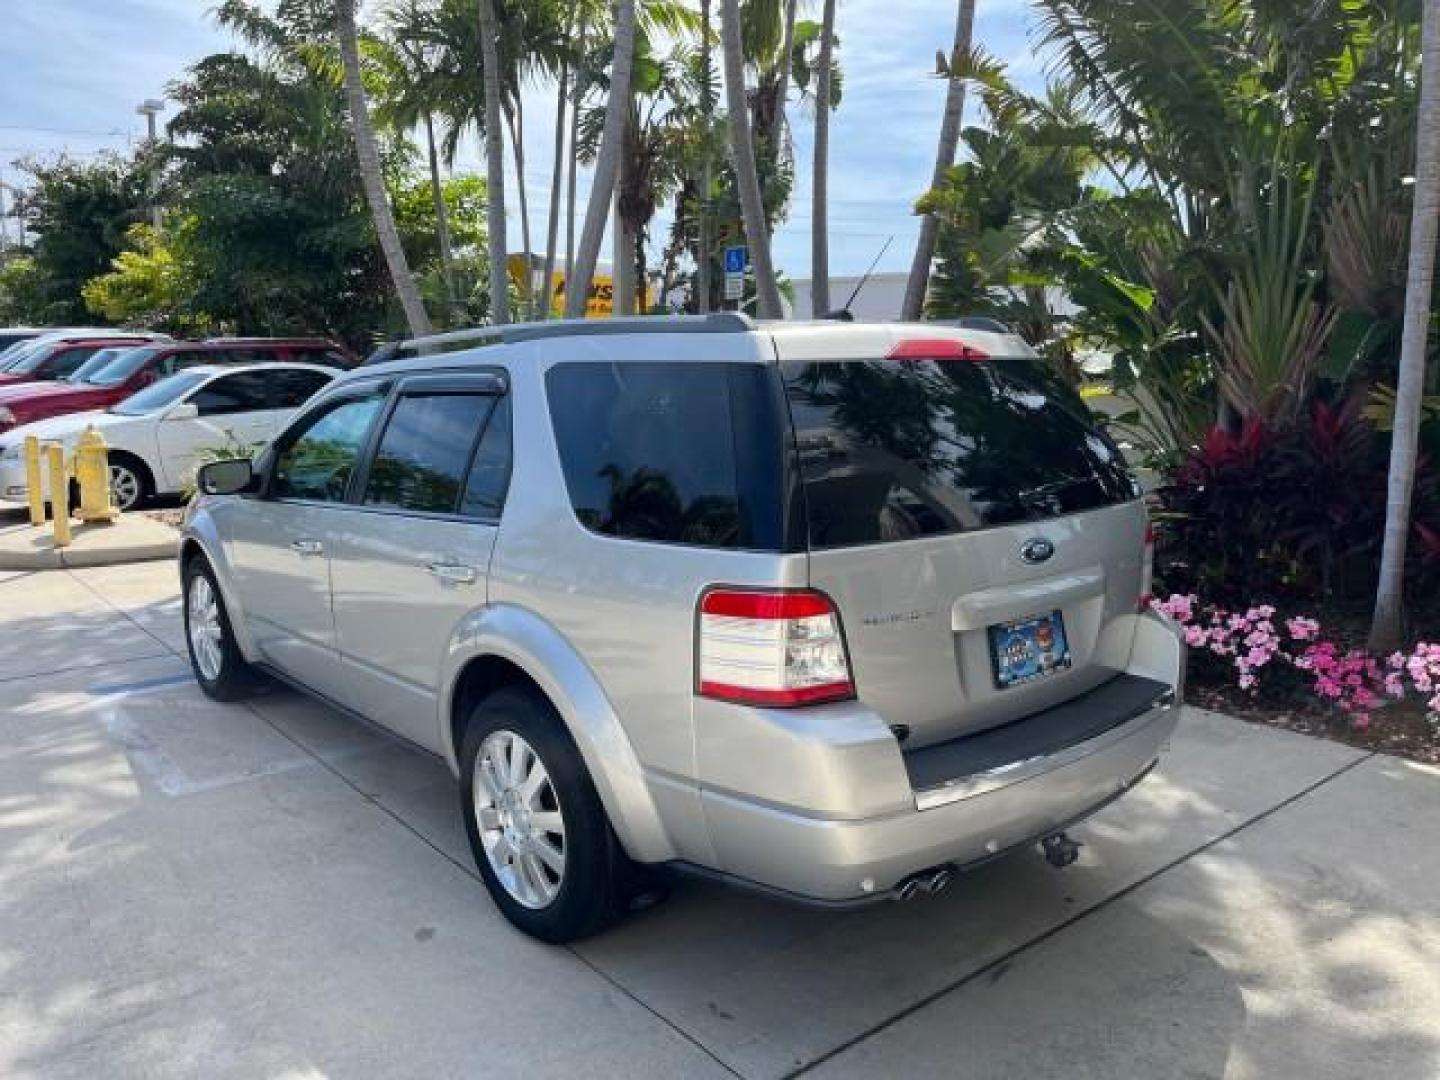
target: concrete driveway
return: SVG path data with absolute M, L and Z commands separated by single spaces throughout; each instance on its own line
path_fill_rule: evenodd
M 156 564 L 0 577 L 0 1077 L 28 1077 L 781 1077 L 1162 1077 L 1436 1077 L 1440 1060 L 1440 774 L 1402 761 L 1190 711 L 1160 772 L 1078 832 L 1086 846 L 1077 867 L 1057 873 L 1028 851 L 970 875 L 939 897 L 842 916 L 796 910 L 699 884 L 680 885 L 666 903 L 573 950 L 543 946 L 515 934 L 492 909 L 470 865 L 449 774 L 437 763 L 367 732 L 286 691 L 223 707 L 200 696 L 186 675 L 174 568 Z

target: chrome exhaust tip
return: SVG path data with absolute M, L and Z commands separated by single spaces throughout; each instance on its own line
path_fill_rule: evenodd
M 927 891 L 933 894 L 937 894 L 945 890 L 954 881 L 954 873 L 949 867 L 936 870 L 927 881 Z
M 905 901 L 911 900 L 917 895 L 920 890 L 921 884 L 917 878 L 913 877 L 905 880 L 897 889 L 896 892 L 898 899 Z

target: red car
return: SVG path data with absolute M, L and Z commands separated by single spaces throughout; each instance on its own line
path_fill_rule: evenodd
M 0 372 L 0 386 L 22 383 L 57 380 L 69 377 L 97 351 L 114 346 L 132 346 L 148 344 L 156 341 L 156 335 L 117 333 L 110 335 L 98 334 L 46 337 L 38 341 L 17 361 L 12 363 Z
M 67 414 L 108 408 L 161 378 L 192 366 L 302 361 L 349 367 L 354 358 L 342 347 L 321 339 L 217 339 L 205 342 L 128 342 L 93 353 L 64 380 L 0 385 L 0 433 L 34 421 Z

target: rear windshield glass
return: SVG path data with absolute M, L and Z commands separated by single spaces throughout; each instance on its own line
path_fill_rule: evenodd
M 87 381 L 94 385 L 105 387 L 111 387 L 120 385 L 136 372 L 152 357 L 163 350 L 163 347 L 144 347 L 132 348 L 115 358 L 111 362 L 88 377 Z
M 1025 357 L 982 362 L 936 361 L 791 362 L 781 366 L 796 434 L 812 547 L 839 547 L 888 542 L 1049 518 L 1129 501 L 1139 493 L 1120 454 L 1110 439 L 1093 426 L 1079 397 L 1043 364 Z
M 596 533 L 641 540 L 708 547 L 780 550 L 784 547 L 783 464 L 783 411 L 770 368 L 757 364 L 643 363 L 560 363 L 547 373 L 547 396 L 570 500 L 580 522 Z

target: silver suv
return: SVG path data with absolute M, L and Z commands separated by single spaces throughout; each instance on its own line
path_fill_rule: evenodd
M 1135 785 L 1154 765 L 1174 725 L 1184 652 L 1172 626 L 1149 610 L 1147 512 L 1120 454 L 1070 391 L 1015 336 L 925 325 L 760 324 L 732 315 L 519 326 L 422 339 L 407 358 L 351 372 L 320 393 L 255 461 L 220 462 L 203 468 L 179 553 L 194 675 L 212 698 L 236 696 L 258 668 L 443 758 L 458 778 L 469 839 L 488 891 L 513 924 L 554 942 L 597 931 L 633 901 L 640 867 L 662 865 L 835 908 L 940 889 L 956 871 L 1037 840 L 1057 865 L 1074 857 L 1064 830 Z

